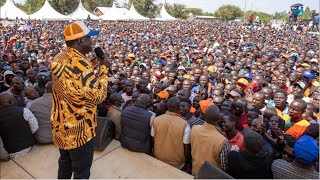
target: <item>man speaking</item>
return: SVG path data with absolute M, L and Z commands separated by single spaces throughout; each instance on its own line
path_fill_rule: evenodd
M 107 94 L 107 86 L 108 78 L 107 73 L 111 63 L 106 56 L 100 59 L 100 65 L 98 74 L 93 73 L 95 68 L 91 61 L 84 56 L 92 50 L 92 43 L 91 36 L 96 36 L 100 32 L 91 30 L 82 22 L 74 22 L 66 27 L 64 31 L 64 37 L 67 48 L 66 52 L 62 52 L 56 56 L 51 65 L 52 81 L 52 94 L 53 94 L 51 119 L 53 139 L 54 144 L 58 146 L 60 153 L 58 175 L 58 179 L 70 179 L 74 172 L 74 179 L 88 179 L 90 175 L 90 169 L 92 164 L 94 148 L 93 138 L 96 136 L 95 129 L 97 125 L 96 116 L 97 104 L 103 102 Z

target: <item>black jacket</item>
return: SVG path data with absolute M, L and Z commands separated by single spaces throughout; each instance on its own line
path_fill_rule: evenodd
M 14 153 L 32 146 L 35 144 L 35 139 L 31 131 L 30 127 L 28 123 L 24 118 L 23 116 L 24 108 L 19 107 L 12 105 L 2 105 L 4 106 L 0 106 L 0 136 L 2 139 L 5 149 L 10 153 Z
M 232 151 L 229 153 L 228 160 L 228 171 L 227 169 L 228 174 L 235 178 L 236 179 L 268 179 L 270 170 L 269 172 L 270 167 L 269 167 L 265 157 L 259 157 L 255 155 L 250 154 L 245 151 L 240 152 Z
M 121 114 L 121 129 L 120 140 L 122 147 L 135 152 L 140 152 L 144 153 L 151 154 L 151 137 L 150 133 L 151 129 L 150 125 L 150 121 L 152 114 L 152 113 L 148 111 L 146 107 L 139 105 L 135 104 L 137 105 L 130 106 L 124 109 Z

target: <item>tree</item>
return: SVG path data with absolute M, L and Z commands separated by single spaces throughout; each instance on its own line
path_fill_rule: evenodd
M 203 10 L 199 8 L 186 8 L 185 11 L 187 14 L 193 13 L 191 14 L 195 15 L 203 15 Z
M 311 19 L 312 17 L 312 12 L 309 7 L 307 7 L 304 9 L 304 13 L 303 13 L 301 18 L 304 19 Z
M 247 18 L 251 16 L 252 15 L 256 16 L 254 17 L 259 16 L 260 20 L 263 22 L 271 22 L 269 21 L 273 19 L 273 16 L 269 14 L 262 12 L 253 11 L 249 10 L 251 11 L 246 11 L 245 13 L 245 17 L 247 17 Z
M 155 17 L 155 14 L 157 7 L 154 2 L 157 0 L 129 0 L 129 2 L 124 4 L 124 6 L 128 8 L 129 10 L 129 6 L 130 8 L 133 3 L 134 5 L 134 6 L 139 14 L 146 17 L 153 18 Z
M 114 1 L 116 4 L 116 0 L 82 0 L 83 3 L 85 8 L 90 11 L 93 11 L 96 7 L 100 6 L 101 7 L 111 7 Z
M 218 10 L 215 11 L 214 15 L 219 18 L 225 20 L 232 20 L 237 18 L 241 18 L 243 14 L 243 13 L 239 7 L 232 5 L 224 5 L 220 7 L 219 6 Z
M 174 3 L 173 5 L 166 4 L 165 6 L 169 14 L 177 18 L 184 19 L 186 19 L 187 18 L 189 13 L 185 12 L 186 6 L 182 4 L 178 4 Z
M 0 7 L 3 6 L 6 1 L 7 0 L 0 0 Z

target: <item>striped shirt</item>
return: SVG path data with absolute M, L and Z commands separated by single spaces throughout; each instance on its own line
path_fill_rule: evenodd
M 280 159 L 278 159 L 273 162 L 272 167 L 273 178 L 276 179 L 319 179 L 319 173 L 314 169 L 312 165 L 308 166 L 303 166 L 294 161 L 295 162 L 287 162 L 286 160 Z
M 97 76 L 94 72 L 94 67 L 92 62 L 75 49 L 69 47 L 66 52 L 62 52 L 56 56 L 51 65 L 52 81 L 52 93 L 53 97 L 52 102 L 51 118 L 53 141 L 60 149 L 68 150 L 77 148 L 85 144 L 93 138 L 96 134 L 95 129 L 97 125 L 96 119 L 97 113 L 97 105 L 103 102 L 107 95 L 108 69 L 103 65 L 100 66 L 98 74 Z

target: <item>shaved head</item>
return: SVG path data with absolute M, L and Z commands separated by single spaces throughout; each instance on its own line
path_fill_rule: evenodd
M 5 92 L 7 91 L 0 93 L 0 105 L 8 105 L 13 104 L 15 100 L 13 95 L 9 92 Z
M 210 124 L 215 125 L 216 125 L 219 120 L 219 115 L 220 111 L 218 107 L 219 106 L 214 105 L 210 105 L 212 106 L 209 106 L 205 112 L 204 117 L 205 117 L 205 121 Z

